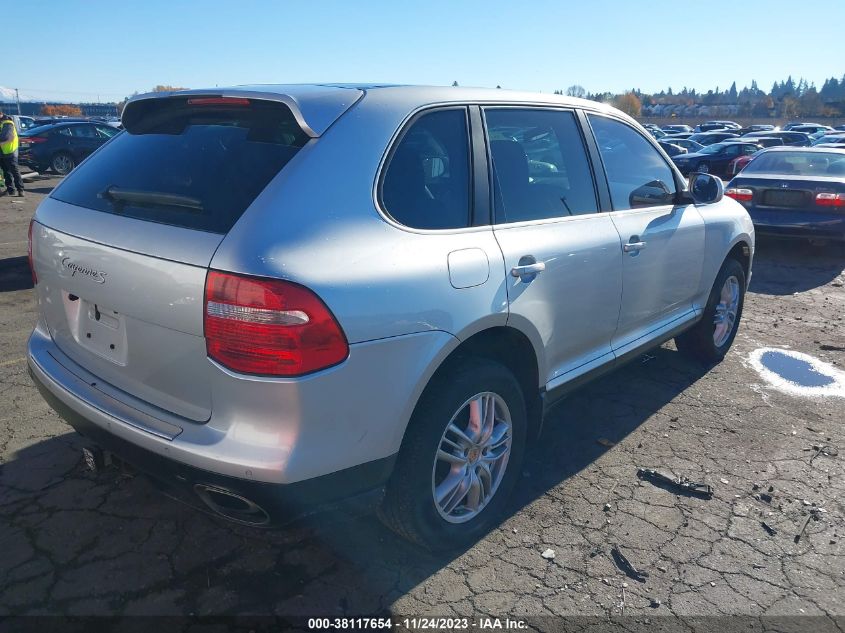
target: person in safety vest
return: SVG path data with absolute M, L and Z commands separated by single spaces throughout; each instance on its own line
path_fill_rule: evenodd
M 13 195 L 17 189 L 17 197 L 24 197 L 24 189 L 18 166 L 18 151 L 19 141 L 16 127 L 14 121 L 0 110 L 0 164 L 5 182 L 7 195 Z

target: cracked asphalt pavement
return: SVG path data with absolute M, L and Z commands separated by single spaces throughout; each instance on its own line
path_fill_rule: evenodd
M 573 394 L 549 414 L 542 440 L 531 449 L 508 519 L 466 551 L 438 557 L 425 553 L 394 536 L 371 515 L 328 514 L 279 531 L 261 531 L 228 523 L 163 497 L 146 479 L 109 471 L 94 477 L 85 470 L 80 450 L 83 443 L 40 398 L 26 371 L 25 342 L 36 317 L 26 258 L 27 225 L 36 205 L 59 179 L 31 181 L 25 202 L 0 197 L 0 592 L 0 616 L 22 614 L 199 614 L 351 615 L 464 616 L 621 615 L 680 615 L 819 616 L 813 630 L 842 630 L 845 611 L 845 453 L 814 456 L 813 445 L 845 448 L 844 398 L 795 397 L 767 386 L 746 359 L 761 346 L 798 350 L 842 368 L 845 363 L 845 249 L 779 241 L 760 242 L 739 336 L 725 361 L 709 371 L 679 356 L 671 342 Z M 710 484 L 715 491 L 711 500 L 681 495 L 636 477 L 639 466 Z M 613 547 L 648 577 L 641 582 L 625 575 L 611 553 Z

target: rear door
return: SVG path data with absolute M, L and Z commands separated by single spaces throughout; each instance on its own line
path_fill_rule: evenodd
M 487 107 L 484 112 L 494 183 L 494 232 L 504 255 L 509 309 L 509 322 L 517 327 L 534 329 L 545 346 L 546 386 L 552 388 L 612 359 L 611 338 L 617 325 L 622 284 L 622 259 L 619 236 L 609 215 L 600 213 L 595 185 L 578 118 L 572 110 L 520 107 Z
M 204 288 L 208 265 L 220 241 L 257 196 L 309 139 L 285 104 L 247 99 L 192 102 L 187 98 L 156 99 L 149 112 L 140 112 L 127 130 L 71 173 L 38 209 L 33 228 L 34 263 L 38 279 L 36 290 L 43 319 L 61 352 L 106 383 L 159 408 L 200 422 L 209 418 L 211 397 L 206 376 L 217 369 L 207 360 L 203 328 Z M 94 126 L 89 127 L 99 145 Z
M 705 240 L 705 229 L 702 217 L 694 205 L 675 205 L 676 187 L 673 171 L 653 144 L 625 121 L 597 114 L 589 114 L 588 118 L 602 159 L 613 210 L 609 215 L 621 238 L 622 264 L 622 298 L 620 315 L 612 346 L 619 356 L 693 316 L 693 299 L 698 287 L 703 267 Z

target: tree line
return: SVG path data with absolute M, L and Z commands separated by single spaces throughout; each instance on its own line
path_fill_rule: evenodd
M 702 93 L 685 87 L 676 92 L 670 87 L 657 93 L 646 93 L 637 88 L 618 94 L 607 92 L 588 93 L 581 85 L 573 85 L 564 90 L 554 90 L 555 94 L 579 97 L 601 102 L 611 103 L 632 116 L 640 116 L 644 107 L 661 105 L 706 106 L 735 106 L 737 117 L 811 117 L 824 118 L 845 116 L 845 75 L 840 79 L 833 77 L 826 79 L 821 88 L 801 77 L 797 82 L 790 76 L 785 80 L 774 83 L 768 92 L 761 89 L 755 81 L 739 90 L 734 81 L 728 89 L 722 90 L 718 87 Z

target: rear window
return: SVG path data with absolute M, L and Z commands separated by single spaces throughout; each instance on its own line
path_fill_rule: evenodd
M 773 151 L 758 155 L 744 170 L 742 174 L 759 173 L 782 175 L 815 176 L 831 176 L 840 177 L 845 175 L 845 154 L 816 152 L 777 152 Z
M 226 233 L 277 173 L 286 165 L 309 138 L 300 128 L 289 108 L 283 104 L 257 100 L 185 97 L 154 99 L 137 103 L 124 117 L 125 132 L 117 135 L 71 174 L 53 193 L 52 197 L 71 204 L 143 220 L 216 233 Z

